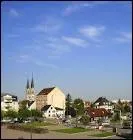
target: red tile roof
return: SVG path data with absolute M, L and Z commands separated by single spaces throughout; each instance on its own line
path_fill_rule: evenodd
M 96 117 L 104 117 L 109 115 L 109 113 L 106 109 L 102 108 L 97 108 L 99 109 L 95 108 L 89 108 L 91 107 L 87 108 L 87 110 L 86 111 L 89 116 L 93 118 Z
M 52 87 L 50 88 L 46 88 L 40 91 L 38 95 L 36 96 L 41 95 L 47 95 L 56 87 Z

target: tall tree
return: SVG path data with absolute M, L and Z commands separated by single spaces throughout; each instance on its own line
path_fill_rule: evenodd
M 22 109 L 23 110 L 27 108 L 27 105 L 28 101 L 26 100 L 22 100 L 19 104 L 20 111 Z
M 66 110 L 65 108 L 66 112 L 65 114 L 67 115 L 71 115 L 71 110 L 70 112 L 72 104 L 72 99 L 70 94 L 68 93 L 66 97 Z
M 75 99 L 73 105 L 73 106 L 76 110 L 77 115 L 83 115 L 84 113 L 84 103 L 82 99 L 78 98 L 79 99 Z

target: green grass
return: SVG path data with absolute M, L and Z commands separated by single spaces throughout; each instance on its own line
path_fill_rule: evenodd
M 99 137 L 103 137 L 112 136 L 114 134 L 110 132 L 100 132 L 102 133 L 91 135 L 92 136 Z
M 82 128 L 66 128 L 68 129 L 63 129 L 53 130 L 53 131 L 65 133 L 69 133 L 69 134 L 83 132 L 88 131 L 88 129 Z

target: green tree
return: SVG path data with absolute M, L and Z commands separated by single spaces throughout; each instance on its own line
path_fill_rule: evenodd
M 120 116 L 119 112 L 116 112 L 114 116 L 114 121 L 120 120 Z
M 78 115 L 83 115 L 84 113 L 84 104 L 82 99 L 78 98 L 79 99 L 75 99 L 73 105 L 74 109 L 75 108 L 77 116 Z
M 19 109 L 18 113 L 18 117 L 22 119 L 25 119 L 31 116 L 31 111 L 27 109 Z
M 9 111 L 5 112 L 5 117 L 7 117 L 12 118 L 10 119 L 17 118 L 18 117 L 18 113 L 16 111 L 12 110 L 7 110 Z
M 68 93 L 66 97 L 66 109 L 65 107 L 66 113 L 64 114 L 69 115 L 71 115 L 71 110 L 70 112 L 72 104 L 72 99 L 70 94 Z
M 20 110 L 23 109 L 21 110 L 27 109 L 27 105 L 28 101 L 27 100 L 24 100 L 20 101 L 19 106 Z
M 87 125 L 90 121 L 90 117 L 86 115 L 83 115 L 81 119 L 79 120 L 85 125 Z
M 42 117 L 42 112 L 41 112 L 37 110 L 34 109 L 29 112 L 31 112 L 33 117 Z
M 1 118 L 2 120 L 5 116 L 5 111 L 1 110 Z
M 124 108 L 124 113 L 130 112 L 130 106 L 127 104 L 125 104 L 123 108 Z

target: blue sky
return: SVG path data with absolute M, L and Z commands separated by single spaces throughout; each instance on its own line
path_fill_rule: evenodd
M 2 92 L 9 92 L 17 95 L 21 98 L 24 98 L 27 77 L 31 80 L 32 72 L 33 72 L 35 84 L 36 94 L 42 89 L 47 87 L 56 86 L 63 90 L 65 94 L 70 93 L 74 99 L 78 97 L 88 100 L 94 100 L 101 96 L 105 96 L 109 99 L 115 99 L 120 98 L 131 99 L 132 95 L 132 86 L 131 57 L 132 36 L 131 27 L 132 23 L 131 14 L 131 2 L 89 2 L 84 2 L 3 2 L 1 6 L 2 15 L 1 19 L 2 25 L 1 37 L 2 41 L 1 43 L 2 51 L 1 55 L 2 61 Z

